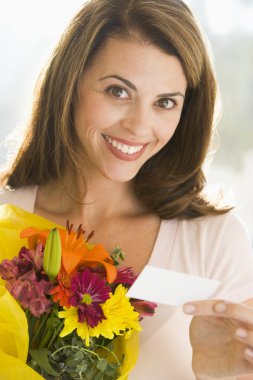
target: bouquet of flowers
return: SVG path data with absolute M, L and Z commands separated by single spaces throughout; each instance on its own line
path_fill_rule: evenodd
M 85 239 L 85 232 L 80 224 L 77 232 L 73 232 L 73 226 L 67 222 L 66 229 L 60 228 L 53 228 L 49 230 L 41 230 L 29 227 L 22 230 L 20 237 L 28 239 L 28 247 L 22 247 L 17 255 L 10 259 L 4 259 L 0 265 L 0 274 L 5 283 L 6 288 L 24 310 L 28 324 L 29 342 L 29 352 L 26 363 L 38 373 L 46 379 L 90 379 L 99 380 L 126 379 L 128 371 L 134 364 L 131 358 L 127 358 L 126 350 L 122 349 L 122 342 L 130 341 L 134 334 L 141 330 L 139 322 L 143 315 L 153 315 L 156 305 L 149 302 L 129 299 L 126 295 L 128 289 L 134 281 L 136 277 L 131 268 L 118 266 L 124 258 L 123 252 L 117 247 L 109 254 L 101 244 L 91 244 L 90 241 L 93 236 L 93 232 Z

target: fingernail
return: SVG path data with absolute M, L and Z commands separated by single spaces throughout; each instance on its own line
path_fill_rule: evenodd
M 252 358 L 253 358 L 253 350 L 249 348 L 246 348 L 244 352 L 246 356 L 248 356 Z
M 236 336 L 240 338 L 245 338 L 247 337 L 247 333 L 244 329 L 238 328 L 235 333 Z
M 218 303 L 214 306 L 214 310 L 217 312 L 224 312 L 226 309 L 226 305 L 223 303 Z
M 196 307 L 194 305 L 190 304 L 185 304 L 187 305 L 184 305 L 183 309 L 186 314 L 192 314 L 196 311 Z

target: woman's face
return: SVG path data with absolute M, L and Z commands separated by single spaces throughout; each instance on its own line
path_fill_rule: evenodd
M 85 154 L 85 166 L 88 166 L 92 173 L 96 173 L 114 181 L 129 181 L 134 177 L 145 162 L 163 148 L 173 135 L 179 122 L 183 106 L 187 82 L 180 61 L 174 56 L 169 55 L 151 44 L 129 40 L 115 39 L 109 38 L 97 53 L 84 75 L 75 109 L 75 126 L 82 150 Z

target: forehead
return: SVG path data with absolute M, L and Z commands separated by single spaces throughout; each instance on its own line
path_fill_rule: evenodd
M 142 80 L 155 81 L 155 80 L 173 85 L 181 86 L 182 88 L 186 87 L 186 78 L 181 64 L 179 60 L 176 56 L 170 55 L 154 45 L 144 41 L 133 39 L 129 40 L 113 38 L 108 38 L 94 56 L 91 64 L 86 72 L 88 76 L 102 76 L 116 74 L 125 75 L 130 80 L 134 80 L 136 85 Z

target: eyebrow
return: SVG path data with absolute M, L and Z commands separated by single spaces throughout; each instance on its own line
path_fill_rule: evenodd
M 114 75 L 110 75 L 100 78 L 99 81 L 101 81 L 109 78 L 113 78 L 121 81 L 127 86 L 133 90 L 137 92 L 137 89 L 135 85 L 128 80 L 116 74 L 112 74 Z M 179 92 L 165 93 L 161 94 L 156 97 L 161 97 L 165 98 L 166 97 L 180 96 L 184 99 L 185 98 L 183 94 L 184 93 L 177 91 Z

